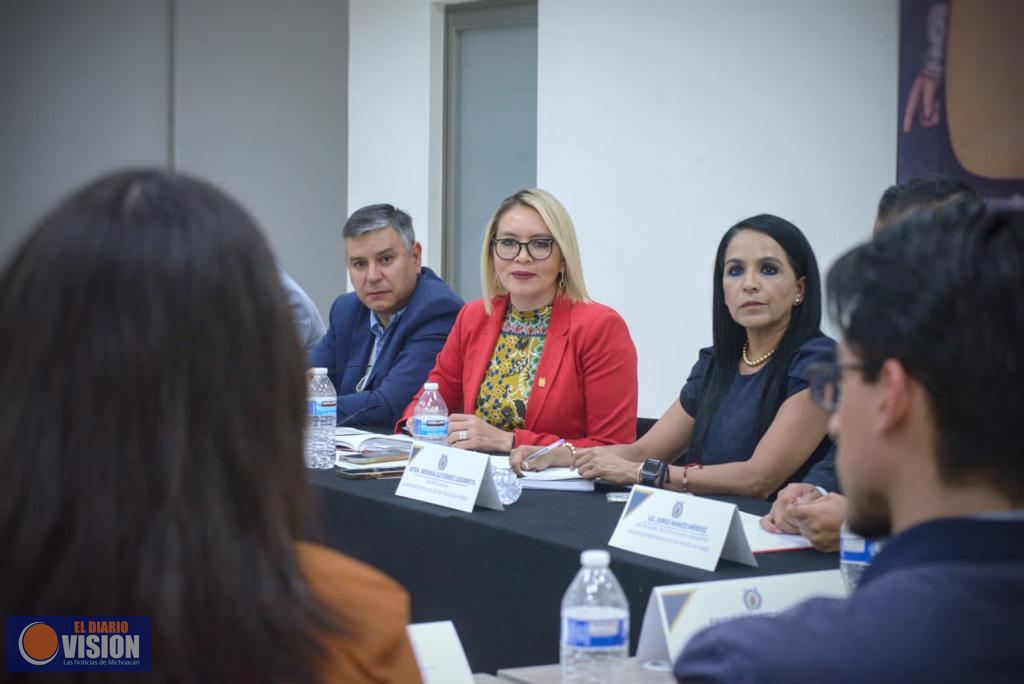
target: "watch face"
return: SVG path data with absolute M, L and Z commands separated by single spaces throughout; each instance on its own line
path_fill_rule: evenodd
M 646 459 L 641 469 L 643 484 L 648 485 L 653 485 L 662 466 L 661 462 L 655 459 Z

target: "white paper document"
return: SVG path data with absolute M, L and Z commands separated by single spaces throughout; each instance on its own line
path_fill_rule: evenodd
M 757 566 L 741 524 L 738 510 L 735 505 L 701 497 L 643 486 L 634 485 L 608 545 L 657 558 L 710 571 L 714 571 L 720 557 L 748 565 Z
M 770 615 L 787 609 L 806 599 L 819 596 L 842 597 L 847 593 L 840 572 L 836 570 L 823 571 L 694 583 L 657 587 L 652 591 L 644 617 L 637 652 L 637 659 L 641 662 L 656 660 L 674 662 L 691 637 L 704 628 L 724 620 L 749 615 Z
M 409 624 L 407 631 L 420 671 L 424 684 L 473 684 L 473 676 L 461 642 L 451 621 Z
M 338 449 L 356 452 L 372 451 L 400 450 L 406 452 L 410 451 L 414 442 L 413 438 L 403 434 L 390 434 L 384 435 L 380 434 L 354 430 L 350 428 L 341 427 L 335 429 L 335 442 Z
M 801 535 L 785 534 L 778 534 L 766 531 L 760 525 L 760 517 L 749 513 L 740 512 L 741 522 L 751 548 L 754 554 L 768 552 L 813 548 L 812 543 Z
M 489 457 L 481 453 L 432 444 L 426 445 L 417 443 L 396 491 L 396 495 L 418 500 L 466 512 L 472 512 L 475 505 L 498 510 L 503 510 L 492 475 L 492 465 Z

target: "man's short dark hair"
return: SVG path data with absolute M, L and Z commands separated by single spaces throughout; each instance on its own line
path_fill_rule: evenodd
M 896 358 L 927 390 L 936 423 L 939 474 L 949 483 L 982 482 L 1000 490 L 1019 503 L 1024 501 L 1024 228 L 1024 212 L 988 212 L 978 203 L 956 203 L 913 215 L 890 226 L 870 242 L 853 249 L 835 262 L 827 277 L 828 307 L 847 344 L 863 360 L 865 380 L 876 381 L 883 361 Z
M 412 253 L 415 240 L 411 217 L 404 211 L 390 204 L 374 204 L 360 208 L 351 215 L 343 227 L 343 239 L 350 239 L 358 237 L 366 233 L 386 228 L 393 228 L 399 235 L 408 253 Z
M 961 180 L 940 174 L 913 179 L 901 184 L 892 185 L 883 192 L 878 205 L 876 223 L 885 224 L 910 211 L 928 208 L 954 200 L 963 200 L 980 201 L 980 197 L 968 184 Z

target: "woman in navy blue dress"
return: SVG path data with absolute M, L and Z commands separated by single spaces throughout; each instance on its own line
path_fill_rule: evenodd
M 821 284 L 816 260 L 807 239 L 796 226 L 776 216 L 763 214 L 739 222 L 725 233 L 718 247 L 714 266 L 713 346 L 702 350 L 679 396 L 647 434 L 634 443 L 577 450 L 572 462 L 583 476 L 623 484 L 640 483 L 700 494 L 730 494 L 769 498 L 788 482 L 798 480 L 832 445 L 827 435 L 827 413 L 811 400 L 807 366 L 834 360 L 835 341 L 821 333 Z M 530 462 L 521 461 L 524 469 L 540 469 L 556 464 L 557 454 L 542 456 Z

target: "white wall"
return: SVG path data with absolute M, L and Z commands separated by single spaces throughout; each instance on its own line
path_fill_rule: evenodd
M 878 195 L 895 178 L 898 0 L 734 0 L 712 3 L 695 0 L 539 0 L 538 183 L 563 199 L 578 227 L 590 294 L 620 311 L 630 326 L 640 357 L 640 413 L 659 417 L 677 394 L 700 348 L 709 344 L 712 259 L 719 237 L 733 222 L 755 213 L 772 212 L 792 220 L 807 233 L 824 270 L 838 253 L 869 234 Z M 393 201 L 411 210 L 433 266 L 439 261 L 440 160 L 437 154 L 441 89 L 434 69 L 443 41 L 437 27 L 444 9 L 425 0 L 351 0 L 349 171 L 350 209 L 372 201 Z
M 538 183 L 559 195 L 576 220 L 591 296 L 618 309 L 629 325 L 640 354 L 640 415 L 659 416 L 677 395 L 701 347 L 711 344 L 711 295 L 713 258 L 720 235 L 739 219 L 764 211 L 786 217 L 806 232 L 823 270 L 840 252 L 869 235 L 879 194 L 895 177 L 898 14 L 895 0 L 864 2 L 801 0 L 732 0 L 718 3 L 666 0 L 605 1 L 541 0 L 539 10 Z
M 440 139 L 443 53 L 443 7 L 434 5 L 428 0 L 350 0 L 348 121 L 349 127 L 348 164 L 348 213 L 368 204 L 387 202 L 406 210 L 412 218 L 417 238 L 424 246 L 424 262 L 439 271 L 442 253 L 440 248 L 441 168 Z
M 85 3 L 62 0 L 18 0 L 0 3 L 0 262 L 4 262 L 31 227 L 57 200 L 102 171 L 129 165 L 166 165 L 168 149 L 167 121 L 168 17 L 166 0 L 93 0 Z
M 347 75 L 347 2 L 341 0 L 16 0 L 0 4 L 0 262 L 39 216 L 72 189 L 103 172 L 129 165 L 170 166 L 202 176 L 225 188 L 251 212 L 264 229 L 282 264 L 305 288 L 324 313 L 346 284 L 340 228 L 346 215 Z
M 212 180 L 242 202 L 265 231 L 281 264 L 304 288 L 325 316 L 333 299 L 345 289 L 344 247 L 340 229 L 346 219 L 347 77 L 347 6 L 343 0 L 177 0 L 175 152 L 177 168 Z

